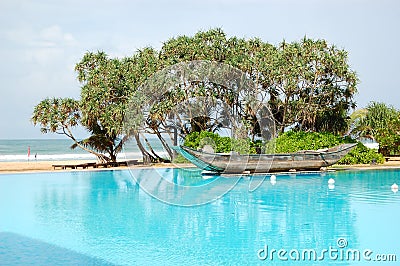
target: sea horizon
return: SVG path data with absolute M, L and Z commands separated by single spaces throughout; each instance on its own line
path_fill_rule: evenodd
M 37 161 L 52 161 L 75 160 L 97 160 L 96 156 L 78 147 L 74 149 L 69 148 L 74 142 L 71 140 L 66 138 L 62 139 L 0 139 L 0 162 L 12 162 Z M 118 159 L 140 159 L 142 156 L 139 150 L 134 142 L 126 144 L 129 146 L 118 155 Z M 160 156 L 164 154 L 161 144 L 153 138 L 148 139 L 152 143 L 154 150 L 160 152 Z

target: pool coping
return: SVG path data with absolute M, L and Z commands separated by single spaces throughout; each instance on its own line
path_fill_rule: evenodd
M 103 171 L 113 171 L 135 169 L 169 168 L 195 168 L 195 166 L 191 164 L 157 163 L 159 164 L 145 165 L 141 164 L 128 166 L 123 166 L 106 168 L 84 169 L 75 169 L 53 170 L 51 166 L 55 163 L 59 163 L 56 161 L 43 161 L 39 162 L 0 162 L 0 175 L 4 174 L 35 173 L 50 173 L 71 172 L 92 171 L 90 172 Z M 335 165 L 327 168 L 327 171 L 336 171 L 359 170 L 368 170 L 391 169 L 400 169 L 400 162 L 388 162 L 378 165 Z M 67 162 L 72 163 L 77 161 L 69 161 Z M 264 173 L 267 174 L 278 174 L 276 173 Z M 327 172 L 325 171 L 315 171 L 318 172 Z M 304 171 L 296 171 L 299 173 Z M 287 172 L 290 173 L 296 173 L 296 172 Z

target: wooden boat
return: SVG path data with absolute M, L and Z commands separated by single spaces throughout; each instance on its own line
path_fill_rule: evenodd
M 321 168 L 333 165 L 354 148 L 358 144 L 353 143 L 349 144 L 342 144 L 329 149 L 319 150 L 306 150 L 293 153 L 279 154 L 249 154 L 241 155 L 235 152 L 227 153 L 211 153 L 193 149 L 183 146 L 174 147 L 174 149 L 181 153 L 185 158 L 198 167 L 204 170 L 219 173 L 256 173 L 279 172 L 284 172 L 294 170 L 320 170 Z

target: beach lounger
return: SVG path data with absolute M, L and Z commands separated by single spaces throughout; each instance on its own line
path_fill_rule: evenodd
M 111 167 L 128 166 L 128 162 L 130 164 L 137 164 L 138 162 L 138 160 L 132 160 L 128 161 L 115 162 L 99 163 L 92 162 L 92 163 L 72 164 L 52 164 L 53 170 L 57 170 L 55 169 L 59 168 L 63 170 L 70 168 L 71 169 L 80 169 L 78 168 L 86 169 L 91 167 L 95 168 L 99 168 L 101 167 L 106 168 Z
M 66 164 L 54 164 L 56 165 L 52 165 L 54 171 L 55 170 L 57 169 L 55 168 L 59 168 L 63 170 L 70 168 L 72 169 L 76 169 L 77 166 L 76 165 Z
M 96 163 L 85 163 L 81 164 L 53 164 L 52 166 L 54 171 L 55 170 L 58 168 L 62 169 L 63 170 L 70 168 L 71 169 L 76 169 L 80 168 L 85 169 L 91 167 L 96 168 Z

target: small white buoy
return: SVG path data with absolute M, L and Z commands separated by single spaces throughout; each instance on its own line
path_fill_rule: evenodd
M 395 183 L 391 186 L 391 189 L 394 193 L 398 192 L 399 188 L 399 186 Z
M 335 180 L 332 178 L 331 177 L 328 181 L 328 184 L 335 184 Z
M 271 175 L 270 178 L 270 182 L 272 186 L 273 184 L 273 187 L 276 183 L 276 176 L 275 175 Z
M 328 184 L 328 186 L 329 190 L 333 190 L 335 187 L 335 185 L 333 184 Z

